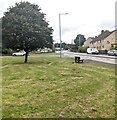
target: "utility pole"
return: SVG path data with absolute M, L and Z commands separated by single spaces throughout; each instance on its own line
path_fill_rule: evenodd
M 69 13 L 59 13 L 59 32 L 60 42 L 60 59 L 61 57 L 61 49 L 62 45 L 61 44 L 62 44 L 61 35 L 61 15 L 67 15 Z

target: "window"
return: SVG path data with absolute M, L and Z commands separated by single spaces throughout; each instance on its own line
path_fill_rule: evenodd
M 107 41 L 108 44 L 110 44 L 110 41 Z

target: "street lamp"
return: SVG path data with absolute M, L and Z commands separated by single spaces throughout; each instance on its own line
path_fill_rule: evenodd
M 60 43 L 60 59 L 61 57 L 61 42 L 62 44 L 61 37 L 61 15 L 67 15 L 69 13 L 59 13 L 59 31 Z

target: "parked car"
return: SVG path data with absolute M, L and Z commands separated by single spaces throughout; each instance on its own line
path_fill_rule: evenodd
M 117 50 L 109 50 L 107 53 L 108 55 L 117 56 Z
M 87 48 L 87 54 L 98 54 L 100 52 L 95 48 Z
M 12 53 L 13 56 L 23 56 L 27 53 L 23 51 L 24 52 L 21 51 L 20 52 Z

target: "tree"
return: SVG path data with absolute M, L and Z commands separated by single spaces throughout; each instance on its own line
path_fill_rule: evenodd
M 86 39 L 85 39 L 84 35 L 78 34 L 75 39 L 74 41 L 76 48 L 77 49 L 81 47 L 84 43 Z
M 68 50 L 70 47 L 69 48 L 68 44 L 64 43 L 62 43 L 62 47 L 64 50 Z
M 8 11 L 6 12 L 5 13 L 2 19 L 2 40 L 3 44 L 6 48 L 10 48 L 13 50 L 24 50 L 26 53 L 24 62 L 27 63 L 28 57 L 28 53 L 33 50 L 35 50 L 39 48 L 47 47 L 52 48 L 53 44 L 53 40 L 52 35 L 53 29 L 50 27 L 49 26 L 48 22 L 46 21 L 45 14 L 41 12 L 41 10 L 38 5 L 32 4 L 28 2 L 21 2 L 15 4 L 15 7 L 9 7 Z
M 65 43 L 62 43 L 61 46 L 62 49 L 66 50 L 70 49 L 70 45 Z M 60 43 L 56 43 L 54 44 L 55 48 L 60 48 Z

